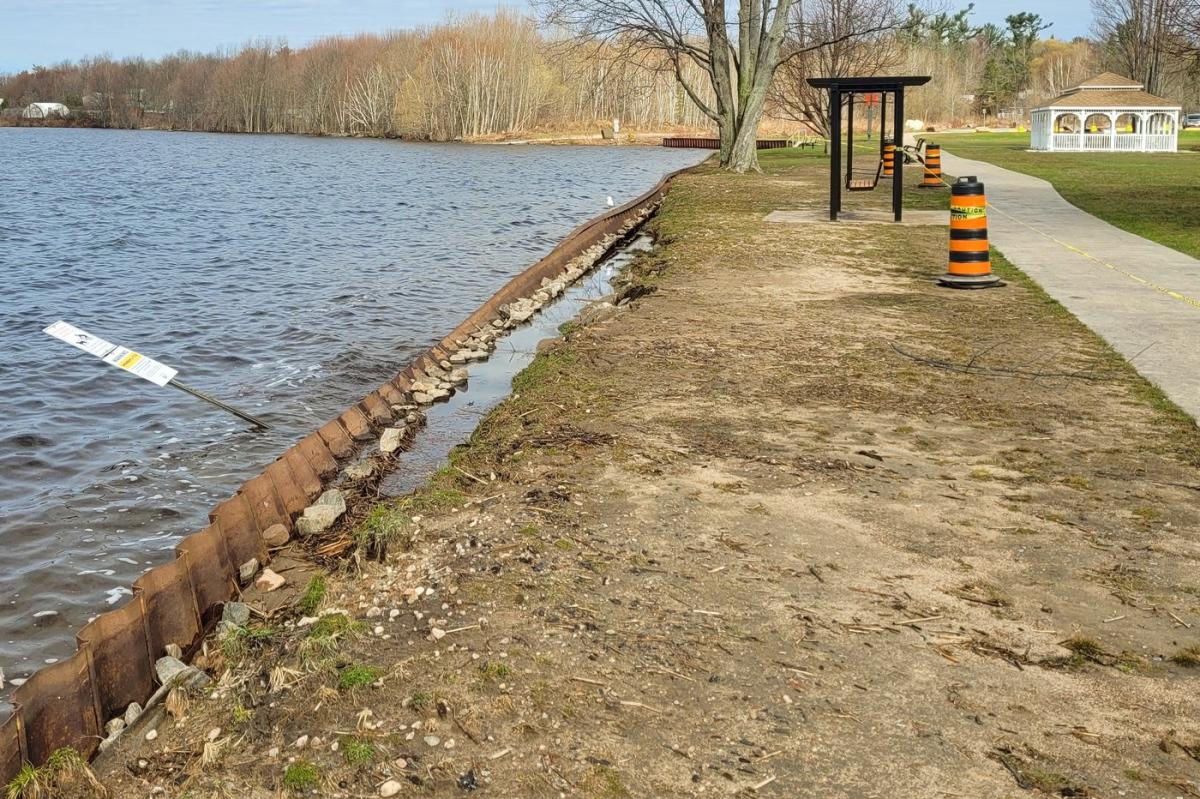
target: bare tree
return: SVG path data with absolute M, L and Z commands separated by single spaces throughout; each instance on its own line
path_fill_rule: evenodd
M 1173 36 L 1172 27 L 1178 22 L 1185 7 L 1193 7 L 1195 0 L 1092 0 L 1095 32 L 1105 52 L 1105 57 L 1112 67 L 1143 83 L 1150 93 L 1162 92 L 1166 59 Z
M 539 6 L 547 22 L 573 32 L 580 40 L 597 40 L 620 47 L 632 58 L 649 50 L 666 55 L 688 97 L 717 125 L 720 141 L 720 164 L 740 173 L 757 167 L 756 137 L 766 95 L 775 72 L 793 0 L 737 0 L 735 18 L 730 20 L 726 0 L 540 0 Z M 711 91 L 711 101 L 705 88 L 689 82 L 685 64 L 699 67 Z
M 892 0 L 811 0 L 797 3 L 793 10 L 794 21 L 783 47 L 784 55 L 770 93 L 773 112 L 784 118 L 806 123 L 816 132 L 826 137 L 830 133 L 828 92 L 808 86 L 807 78 L 819 76 L 838 77 L 876 75 L 895 64 L 899 55 L 897 43 L 892 31 L 898 17 L 897 4 Z

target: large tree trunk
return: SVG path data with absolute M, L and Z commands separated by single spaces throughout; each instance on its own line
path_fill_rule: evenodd
M 759 169 L 757 153 L 757 137 L 767 92 L 778 64 L 778 56 L 792 0 L 779 0 L 774 18 L 769 20 L 762 14 L 757 0 L 741 0 L 738 61 L 735 87 L 731 86 L 730 95 L 736 87 L 736 94 L 730 116 L 733 140 L 727 156 L 723 148 L 721 165 L 738 173 Z
M 728 158 L 723 160 L 722 164 L 735 173 L 744 173 L 748 171 L 759 171 L 759 164 L 757 154 L 757 139 L 758 127 L 762 112 L 762 104 L 760 101 L 756 110 L 747 109 L 748 113 L 744 115 L 735 136 Z

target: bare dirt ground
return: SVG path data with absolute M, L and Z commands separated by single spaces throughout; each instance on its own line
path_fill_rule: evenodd
M 958 293 L 933 285 L 945 262 L 945 231 L 937 228 L 764 224 L 768 210 L 820 206 L 825 177 L 821 159 L 780 155 L 764 159 L 765 175 L 737 177 L 704 171 L 679 179 L 655 225 L 661 244 L 635 267 L 638 298 L 612 319 L 573 330 L 515 381 L 516 395 L 492 414 L 427 490 L 382 504 L 360 527 L 392 538 L 389 559 L 335 576 L 309 599 L 323 620 L 298 627 L 299 610 L 280 609 L 206 655 L 217 690 L 177 701 L 153 743 L 137 736 L 96 763 L 113 796 L 238 797 L 328 796 L 647 797 L 747 796 L 834 797 L 1200 796 L 1200 645 L 1200 440 L 1195 429 L 1070 316 L 1012 271 L 1005 289 Z

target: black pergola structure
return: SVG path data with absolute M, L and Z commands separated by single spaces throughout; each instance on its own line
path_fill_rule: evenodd
M 846 141 L 847 183 L 848 188 L 853 178 L 853 111 L 856 94 L 878 94 L 882 98 L 881 115 L 880 158 L 882 162 L 887 126 L 886 104 L 888 95 L 892 95 L 893 121 L 892 128 L 896 153 L 892 183 L 892 205 L 895 222 L 902 222 L 903 164 L 904 87 L 925 85 L 931 76 L 879 77 L 844 77 L 810 78 L 807 82 L 815 88 L 826 89 L 829 93 L 830 127 L 830 221 L 837 221 L 841 208 L 842 180 L 841 175 L 842 153 L 842 103 L 848 104 L 848 121 Z

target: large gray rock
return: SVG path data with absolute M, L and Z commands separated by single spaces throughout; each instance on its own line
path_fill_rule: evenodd
M 302 516 L 297 519 L 296 527 L 301 536 L 310 536 L 328 531 L 346 511 L 346 502 L 343 493 L 336 489 L 331 489 L 324 492 L 314 504 L 305 509 Z
M 222 621 L 229 622 L 237 626 L 244 626 L 249 623 L 250 617 L 250 608 L 248 604 L 240 602 L 226 602 L 223 607 L 222 612 Z
M 399 449 L 403 442 L 405 432 L 405 428 L 401 427 L 393 427 L 385 430 L 381 436 L 379 446 L 380 452 L 384 454 L 390 454 Z
M 170 684 L 175 678 L 192 668 L 177 658 L 168 656 L 164 656 L 155 662 L 155 671 L 160 683 L 164 685 Z

